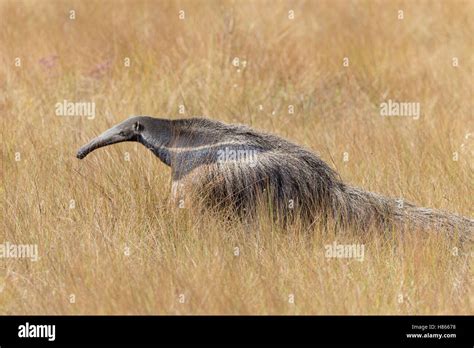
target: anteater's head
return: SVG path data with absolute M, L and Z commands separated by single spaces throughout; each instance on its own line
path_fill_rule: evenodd
M 87 144 L 81 147 L 77 153 L 77 158 L 82 159 L 85 157 L 91 152 L 99 148 L 113 144 L 129 141 L 138 142 L 143 142 L 143 139 L 154 138 L 158 144 L 165 138 L 168 133 L 163 120 L 145 116 L 139 116 L 135 117 L 132 117 L 119 124 L 114 126 L 92 140 Z

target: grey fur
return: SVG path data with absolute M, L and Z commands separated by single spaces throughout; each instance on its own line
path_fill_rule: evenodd
M 258 201 L 266 201 L 274 218 L 285 223 L 295 218 L 307 223 L 333 221 L 341 227 L 356 227 L 365 229 L 373 225 L 383 229 L 398 228 L 408 226 L 438 228 L 453 236 L 457 231 L 462 239 L 472 240 L 474 220 L 460 216 L 427 208 L 419 208 L 410 203 L 398 201 L 345 184 L 334 170 L 312 152 L 279 137 L 257 131 L 242 125 L 231 125 L 204 118 L 170 120 L 142 116 L 130 118 L 110 129 L 80 149 L 76 157 L 83 158 L 90 152 L 104 146 L 124 141 L 137 141 L 143 144 L 172 169 L 173 186 L 172 190 L 174 199 L 179 199 L 189 191 L 197 192 L 208 206 L 229 209 L 241 216 L 255 216 Z M 243 153 L 252 159 L 242 158 Z

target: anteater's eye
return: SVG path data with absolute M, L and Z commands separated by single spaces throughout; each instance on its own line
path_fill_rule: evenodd
M 121 136 L 125 136 L 126 135 L 124 131 L 122 131 L 118 134 Z

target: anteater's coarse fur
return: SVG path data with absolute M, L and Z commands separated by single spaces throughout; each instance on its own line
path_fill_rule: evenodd
M 173 196 L 178 201 L 189 199 L 191 192 L 197 193 L 208 206 L 223 208 L 242 217 L 255 217 L 260 202 L 265 203 L 276 220 L 286 223 L 295 217 L 308 224 L 330 220 L 342 227 L 354 227 L 366 229 L 372 226 L 386 230 L 392 228 L 428 228 L 446 232 L 449 236 L 459 236 L 464 240 L 472 240 L 474 220 L 460 216 L 427 208 L 420 208 L 408 202 L 390 198 L 348 185 L 341 180 L 338 174 L 314 153 L 279 137 L 254 130 L 244 125 L 232 125 L 204 118 L 196 118 L 176 120 L 158 119 L 144 116 L 131 118 L 115 126 L 82 148 L 77 155 L 81 159 L 90 152 L 99 147 L 122 141 L 138 141 L 150 149 L 165 163 L 172 168 Z M 118 134 L 124 135 L 124 139 L 112 138 Z

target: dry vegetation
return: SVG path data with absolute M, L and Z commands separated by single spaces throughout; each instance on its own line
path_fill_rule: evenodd
M 170 170 L 139 144 L 125 143 L 99 150 L 81 162 L 75 158 L 76 149 L 95 135 L 131 115 L 141 114 L 175 118 L 198 115 L 236 123 L 244 123 L 282 136 L 309 147 L 339 171 L 345 181 L 389 196 L 402 197 L 417 204 L 473 216 L 472 174 L 473 138 L 467 134 L 473 131 L 472 62 L 474 1 L 290 1 L 0 1 L 0 114 L 2 123 L 1 182 L 1 243 L 38 244 L 40 260 L 0 258 L 0 313 L 13 314 L 266 314 L 473 314 L 471 245 L 453 255 L 455 244 L 438 235 L 425 236 L 415 232 L 388 238 L 375 235 L 337 235 L 316 230 L 307 235 L 296 227 L 283 231 L 262 219 L 259 228 L 250 228 L 212 216 L 196 214 L 191 203 L 181 210 L 170 206 Z M 387 99 L 421 102 L 421 119 L 380 117 L 379 104 Z M 365 261 L 325 258 L 325 244 L 338 243 L 365 243 Z M 96 118 L 55 116 L 55 104 L 64 100 L 96 102 Z M 350 67 L 342 67 L 343 57 L 350 57 Z M 397 20 L 398 9 L 404 9 L 404 20 Z M 459 57 L 459 67 L 452 67 L 452 57 Z M 240 57 L 240 68 L 232 65 L 233 58 Z M 295 10 L 295 20 L 288 19 L 288 10 Z M 124 67 L 124 58 L 130 57 L 131 67 Z M 76 20 L 69 19 L 71 9 L 76 10 Z M 180 9 L 185 10 L 185 20 L 178 19 Z M 288 105 L 294 105 L 295 114 L 288 114 Z M 179 114 L 179 105 L 185 105 L 185 115 Z M 21 57 L 21 67 L 15 67 L 16 58 Z M 292 293 L 296 303 L 288 303 Z M 350 159 L 343 161 L 345 151 Z

